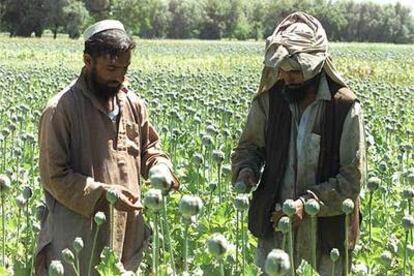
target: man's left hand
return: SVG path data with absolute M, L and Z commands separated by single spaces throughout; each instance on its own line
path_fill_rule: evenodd
M 300 199 L 296 199 L 295 202 L 296 211 L 292 218 L 292 223 L 294 228 L 298 227 L 302 220 L 304 215 L 304 208 L 303 203 Z M 273 212 L 270 220 L 273 222 L 273 226 L 276 227 L 281 217 L 286 216 L 281 209 Z

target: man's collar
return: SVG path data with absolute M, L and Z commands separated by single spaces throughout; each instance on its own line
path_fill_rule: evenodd
M 329 88 L 328 81 L 327 81 L 325 72 L 322 72 L 321 75 L 320 81 L 317 94 L 315 100 L 322 100 L 331 101 L 331 94 Z

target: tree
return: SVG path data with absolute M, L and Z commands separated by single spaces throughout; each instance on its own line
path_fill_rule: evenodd
M 202 3 L 203 16 L 204 20 L 202 20 L 200 27 L 200 38 L 205 39 L 218 39 L 222 38 L 226 29 L 226 4 L 225 0 L 204 0 Z
M 250 29 L 251 33 L 250 33 L 249 37 L 256 39 L 256 40 L 263 39 L 264 31 L 264 23 L 267 10 L 266 8 L 270 6 L 270 1 L 268 0 L 264 0 L 266 1 L 250 1 L 246 3 L 246 11 L 247 19 L 250 24 Z
M 113 18 L 122 21 L 127 29 L 134 34 L 145 38 L 166 37 L 169 24 L 170 24 L 170 15 L 168 9 L 168 2 L 161 0 L 120 0 L 115 2 L 111 12 Z
M 110 14 L 111 5 L 111 1 L 109 0 L 86 0 L 86 8 L 97 21 L 105 19 L 107 19 Z
M 36 37 L 40 37 L 42 34 L 47 22 L 47 17 L 44 15 L 47 14 L 47 9 L 46 0 L 5 0 L 5 8 L 2 20 L 5 25 L 7 30 L 10 32 L 10 36 L 18 36 L 29 37 L 34 31 Z
M 201 20 L 201 8 L 198 1 L 194 0 L 171 0 L 168 7 L 171 17 L 170 24 L 168 30 L 168 37 L 173 38 L 179 39 L 188 38 L 195 38 L 199 36 L 199 27 Z
M 48 12 L 47 25 L 51 30 L 53 33 L 53 37 L 56 38 L 58 33 L 60 29 L 61 31 L 65 23 L 65 15 L 63 10 L 68 4 L 69 6 L 69 0 L 47 0 L 46 3 L 46 8 Z
M 135 35 L 138 35 L 140 31 L 140 25 L 137 20 L 142 16 L 140 6 L 140 0 L 120 0 L 115 2 L 112 8 L 112 16 L 113 18 L 121 20 L 128 31 Z
M 75 39 L 80 37 L 81 33 L 89 19 L 89 15 L 87 10 L 83 2 L 75 1 L 71 1 L 71 3 L 63 8 L 63 12 L 65 21 L 65 29 L 68 34 L 70 38 Z
M 252 26 L 249 23 L 243 12 L 240 17 L 239 17 L 235 27 L 232 33 L 231 37 L 234 37 L 239 40 L 245 40 L 249 38 L 250 38 L 251 34 L 252 34 L 251 31 Z
M 325 0 L 316 0 L 310 9 L 312 15 L 314 15 L 320 21 L 326 32 L 327 36 L 329 40 L 340 40 L 340 33 L 342 29 L 346 26 L 347 22 L 345 17 L 338 4 L 334 4 Z

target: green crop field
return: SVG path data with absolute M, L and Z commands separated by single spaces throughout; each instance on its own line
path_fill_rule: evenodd
M 168 208 L 157 213 L 146 208 L 144 212 L 148 223 L 158 225 L 157 264 L 159 275 L 171 274 L 173 269 L 181 275 L 188 265 L 188 275 L 220 275 L 222 266 L 226 275 L 259 275 L 254 263 L 255 238 L 247 231 L 245 195 L 238 195 L 230 184 L 230 155 L 237 142 L 246 118 L 249 106 L 259 82 L 262 65 L 264 42 L 145 40 L 138 40 L 128 75 L 131 88 L 147 102 L 152 122 L 160 134 L 164 150 L 169 153 L 182 184 L 180 191 L 166 197 Z M 336 66 L 359 97 L 363 107 L 366 125 L 368 172 L 361 194 L 363 218 L 361 236 L 353 257 L 354 275 L 395 275 L 410 274 L 414 265 L 414 252 L 412 206 L 414 195 L 414 45 L 332 43 L 330 52 Z M 38 162 L 37 129 L 41 112 L 48 99 L 78 75 L 82 66 L 83 45 L 81 40 L 41 38 L 19 39 L 0 36 L 0 164 L 1 186 L 0 267 L 0 274 L 30 275 L 42 208 L 42 189 L 39 177 Z M 200 214 L 189 221 L 181 218 L 179 203 L 183 195 L 195 194 L 201 198 L 204 206 Z M 228 242 L 225 256 L 217 258 L 209 253 L 207 242 L 216 233 L 223 235 Z M 99 267 L 102 275 L 116 275 L 116 260 L 108 250 Z M 137 275 L 152 275 L 153 250 L 149 248 Z M 150 186 L 146 183 L 142 183 L 144 196 Z M 4 185 L 4 178 L 10 179 L 10 187 Z M 301 273 L 306 276 L 306 264 Z

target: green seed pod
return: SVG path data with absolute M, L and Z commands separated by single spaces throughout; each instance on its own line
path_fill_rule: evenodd
M 409 200 L 413 199 L 414 195 L 414 189 L 409 187 L 407 188 L 405 188 L 401 194 L 403 198 Z
M 162 200 L 162 194 L 160 190 L 158 189 L 149 189 L 144 196 L 144 205 L 150 209 L 157 211 L 161 209 L 163 205 Z
M 213 160 L 217 163 L 222 163 L 224 160 L 225 156 L 223 152 L 219 150 L 213 150 L 212 157 Z
M 0 175 L 0 191 L 1 193 L 5 193 L 9 191 L 11 187 L 11 182 L 9 177 L 5 175 Z
M 1 133 L 3 136 L 4 137 L 8 137 L 10 134 L 11 133 L 9 129 L 5 128 L 4 128 Z
M 290 217 L 294 215 L 296 212 L 296 208 L 294 200 L 290 199 L 287 199 L 283 204 L 283 213 Z
M 393 241 L 389 241 L 386 247 L 391 253 L 396 254 L 397 254 L 398 250 L 398 246 L 397 242 Z
M 340 253 L 338 249 L 337 248 L 333 248 L 330 252 L 330 257 L 331 261 L 335 263 L 339 258 L 340 257 Z
M 119 198 L 119 194 L 118 194 L 117 190 L 113 189 L 109 189 L 106 193 L 106 200 L 112 205 L 116 204 L 116 202 L 117 202 Z
M 231 166 L 228 164 L 224 165 L 222 167 L 222 175 L 227 176 L 225 175 L 230 175 L 231 173 Z
M 215 182 L 213 182 L 209 184 L 209 189 L 211 192 L 215 191 L 217 187 L 217 183 Z
M 414 185 L 414 172 L 410 172 L 407 176 L 407 180 L 409 185 Z
M 352 212 L 354 209 L 354 203 L 351 198 L 350 200 L 349 198 L 347 199 L 345 199 L 342 204 L 342 210 L 345 214 L 349 215 L 348 214 L 352 213 Z
M 249 200 L 247 195 L 245 194 L 238 194 L 235 199 L 234 203 L 235 207 L 238 211 L 244 211 L 248 209 L 249 207 Z
M 207 247 L 210 254 L 217 258 L 221 257 L 225 255 L 229 247 L 228 242 L 225 237 L 220 234 L 216 233 L 217 234 L 213 234 L 207 242 Z
M 198 166 L 199 166 L 203 164 L 204 160 L 203 156 L 201 154 L 197 153 L 195 153 L 193 157 L 193 161 L 197 167 Z
M 291 223 L 291 219 L 289 217 L 285 216 L 284 216 L 280 218 L 277 225 L 277 230 L 278 230 L 285 234 L 289 231 Z
M 48 269 L 48 276 L 63 276 L 64 274 L 64 268 L 61 262 L 62 261 L 56 260 L 52 260 L 50 265 Z
M 361 276 L 369 275 L 368 274 L 368 269 L 366 265 L 364 264 L 356 264 L 356 265 L 352 267 L 352 275 Z
M 183 217 L 190 218 L 190 217 L 198 215 L 200 213 L 203 206 L 202 200 L 197 196 L 189 195 L 184 195 L 181 199 L 179 205 L 179 210 L 181 213 Z
M 243 182 L 245 181 L 236 181 L 235 185 L 234 186 L 235 192 L 238 193 L 245 193 L 247 190 L 247 185 Z
M 214 125 L 208 125 L 206 129 L 206 132 L 210 135 L 214 135 L 214 136 L 218 134 L 219 132 Z
M 384 251 L 380 256 L 380 260 L 383 265 L 385 268 L 389 268 L 391 266 L 392 262 L 392 256 L 391 252 L 387 251 Z
M 214 145 L 213 144 L 213 140 L 211 136 L 209 135 L 204 135 L 202 138 L 202 144 L 207 147 Z
M 33 193 L 31 188 L 29 186 L 25 186 L 22 191 L 22 194 L 25 199 L 28 200 L 32 197 Z
M 69 264 L 73 264 L 75 261 L 75 257 L 73 253 L 70 249 L 66 248 L 62 250 L 62 258 L 65 262 Z
M 41 228 L 40 224 L 38 222 L 34 222 L 32 226 L 33 232 L 37 234 L 38 233 L 40 232 Z
M 367 187 L 370 192 L 373 192 L 378 189 L 378 188 L 381 183 L 381 179 L 377 177 L 373 176 L 375 177 L 370 177 L 367 182 Z
M 289 272 L 290 266 L 290 262 L 288 254 L 282 250 L 278 249 L 273 249 L 267 256 L 265 263 L 265 272 L 270 275 L 284 275 Z
M 385 161 L 381 161 L 383 162 L 380 162 L 379 166 L 379 170 L 382 172 L 385 172 L 387 169 L 387 163 Z
M 47 210 L 47 207 L 44 202 L 40 202 L 36 207 L 36 216 L 39 221 L 43 221 L 42 220 L 44 217 Z
M 24 209 L 27 203 L 27 201 L 22 194 L 21 194 L 17 196 L 16 199 L 16 205 L 17 205 L 19 209 Z
M 305 208 L 305 212 L 309 215 L 313 217 L 314 216 L 315 216 L 319 213 L 320 209 L 320 205 L 317 200 L 316 200 L 312 198 L 312 199 L 307 200 L 304 207 Z
M 195 216 L 190 217 L 186 217 L 182 216 L 181 218 L 182 224 L 187 225 L 188 225 L 192 224 L 196 222 Z
M 172 183 L 168 182 L 166 178 L 166 174 L 171 172 L 169 172 L 169 170 L 166 165 L 160 164 L 156 165 L 150 169 L 149 174 L 149 179 L 153 188 L 158 189 L 159 189 L 164 192 L 170 190 L 171 186 Z
M 79 253 L 84 247 L 84 243 L 82 238 L 80 237 L 76 237 L 73 242 L 72 244 L 73 248 L 77 255 L 78 253 L 79 255 Z
M 94 219 L 95 223 L 99 226 L 103 224 L 105 221 L 106 223 L 106 217 L 104 213 L 100 211 L 95 214 Z
M 403 228 L 407 231 L 411 230 L 414 226 L 414 220 L 413 216 L 409 215 L 405 215 L 402 220 L 402 224 Z

